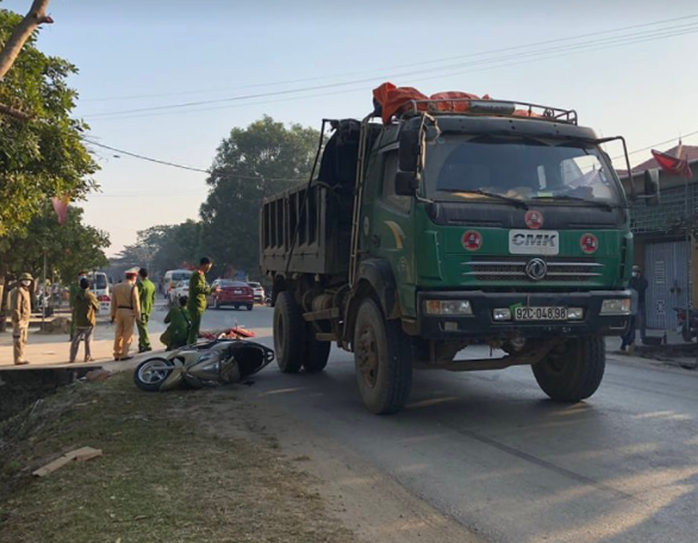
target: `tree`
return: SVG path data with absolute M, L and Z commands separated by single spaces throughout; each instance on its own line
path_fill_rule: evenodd
M 88 127 L 81 121 L 70 117 L 77 95 L 67 84 L 67 76 L 77 72 L 77 68 L 65 60 L 43 54 L 35 46 L 36 34 L 27 35 L 23 30 L 21 38 L 27 41 L 21 51 L 15 50 L 10 56 L 15 62 L 0 84 L 0 104 L 26 112 L 29 119 L 23 121 L 7 115 L 0 115 L 0 200 L 4 204 L 0 209 L 0 237 L 12 235 L 24 228 L 51 196 L 66 196 L 78 201 L 97 186 L 89 177 L 97 170 L 97 166 L 80 139 Z M 22 27 L 24 19 L 20 15 L 0 9 L 0 43 L 7 44 L 0 55 L 0 59 L 5 55 L 18 28 Z M 36 6 L 47 2 L 34 2 Z
M 26 271 L 37 277 L 41 277 L 43 271 L 44 253 L 48 266 L 48 276 L 65 283 L 71 282 L 81 269 L 101 268 L 109 262 L 103 250 L 110 245 L 108 234 L 83 223 L 83 210 L 77 206 L 69 208 L 66 223 L 59 225 L 52 211 L 34 217 L 25 230 L 13 236 L 0 238 L 0 260 L 15 277 Z
M 262 199 L 305 181 L 309 176 L 319 136 L 318 131 L 296 124 L 287 127 L 266 116 L 245 128 L 234 128 L 218 149 L 207 183 L 211 187 L 207 198 L 200 210 L 202 221 L 202 243 L 204 251 L 220 266 L 227 268 L 233 266 L 239 269 L 252 270 L 258 268 L 259 256 L 259 210 Z
M 198 261 L 201 255 L 200 243 L 201 235 L 201 223 L 192 219 L 176 225 L 158 225 L 139 232 L 136 244 L 125 247 L 111 262 L 113 268 L 117 275 L 129 268 L 136 266 L 144 266 L 150 269 L 151 275 L 164 274 L 167 270 L 179 268 L 188 263 L 192 264 Z

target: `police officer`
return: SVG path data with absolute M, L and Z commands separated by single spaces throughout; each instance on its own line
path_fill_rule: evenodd
M 141 353 L 152 350 L 147 327 L 149 321 L 149 317 L 154 307 L 155 301 L 155 294 L 156 290 L 155 286 L 148 277 L 148 270 L 141 267 L 138 273 L 139 276 L 138 287 L 140 299 L 140 310 L 141 308 L 140 318 L 135 322 L 138 329 L 139 336 L 138 343 L 139 347 L 138 352 Z
M 129 349 L 132 342 L 135 322 L 140 318 L 140 299 L 138 289 L 136 282 L 137 270 L 128 270 L 125 272 L 126 280 L 114 286 L 111 304 L 111 322 L 115 323 L 114 360 L 128 360 L 132 358 L 129 354 Z
M 188 344 L 196 343 L 198 338 L 202 315 L 206 309 L 207 304 L 206 300 L 206 296 L 211 294 L 211 289 L 206 283 L 205 275 L 213 266 L 211 259 L 207 257 L 202 257 L 198 268 L 191 276 L 189 284 L 189 297 L 187 306 L 191 320 L 191 327 L 189 331 Z
M 31 313 L 31 304 L 30 289 L 33 279 L 31 275 L 27 273 L 23 273 L 19 278 L 18 284 L 11 295 L 11 300 L 13 335 L 13 352 L 15 365 L 23 365 L 28 364 L 24 357 L 24 351 L 27 340 L 28 329 Z

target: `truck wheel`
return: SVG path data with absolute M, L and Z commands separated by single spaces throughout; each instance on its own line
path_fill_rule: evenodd
M 532 366 L 533 373 L 540 387 L 552 400 L 562 402 L 577 402 L 592 396 L 599 386 L 603 378 L 605 367 L 605 347 L 603 338 L 594 337 L 574 339 L 569 341 L 552 351 L 545 360 Z
M 279 293 L 274 310 L 273 324 L 274 344 L 278 366 L 283 373 L 298 373 L 303 363 L 305 352 L 305 322 L 302 315 L 301 309 L 289 291 Z
M 331 346 L 331 342 L 325 341 L 318 341 L 315 337 L 316 330 L 312 323 L 308 323 L 306 330 L 307 338 L 305 344 L 305 358 L 303 362 L 303 368 L 308 373 L 314 373 L 321 372 L 325 368 L 327 364 Z
M 412 374 L 410 342 L 402 330 L 399 321 L 386 321 L 381 310 L 372 299 L 367 299 L 362 302 L 357 315 L 353 345 L 357 380 L 361 397 L 367 409 L 376 414 L 389 414 L 398 412 L 407 402 L 411 388 Z

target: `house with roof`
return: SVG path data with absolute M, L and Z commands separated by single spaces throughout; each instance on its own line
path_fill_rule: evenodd
M 627 194 L 631 194 L 631 180 L 637 193 L 642 193 L 645 171 L 659 169 L 660 199 L 657 204 L 641 199 L 631 203 L 631 228 L 634 234 L 635 264 L 639 265 L 648 281 L 647 300 L 647 324 L 649 329 L 664 330 L 676 328 L 677 322 L 675 307 L 685 307 L 689 299 L 694 307 L 698 306 L 698 279 L 694 278 L 694 270 L 698 264 L 698 166 L 698 146 L 677 145 L 663 153 L 687 160 L 694 174 L 690 179 L 679 177 L 661 169 L 655 159 L 651 158 L 634 167 L 629 175 L 627 171 L 617 171 Z

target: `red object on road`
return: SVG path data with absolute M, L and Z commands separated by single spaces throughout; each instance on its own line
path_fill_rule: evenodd
M 693 174 L 687 159 L 683 159 L 666 154 L 655 150 L 651 150 L 652 155 L 659 166 L 665 171 L 673 175 L 687 178 L 691 178 Z

